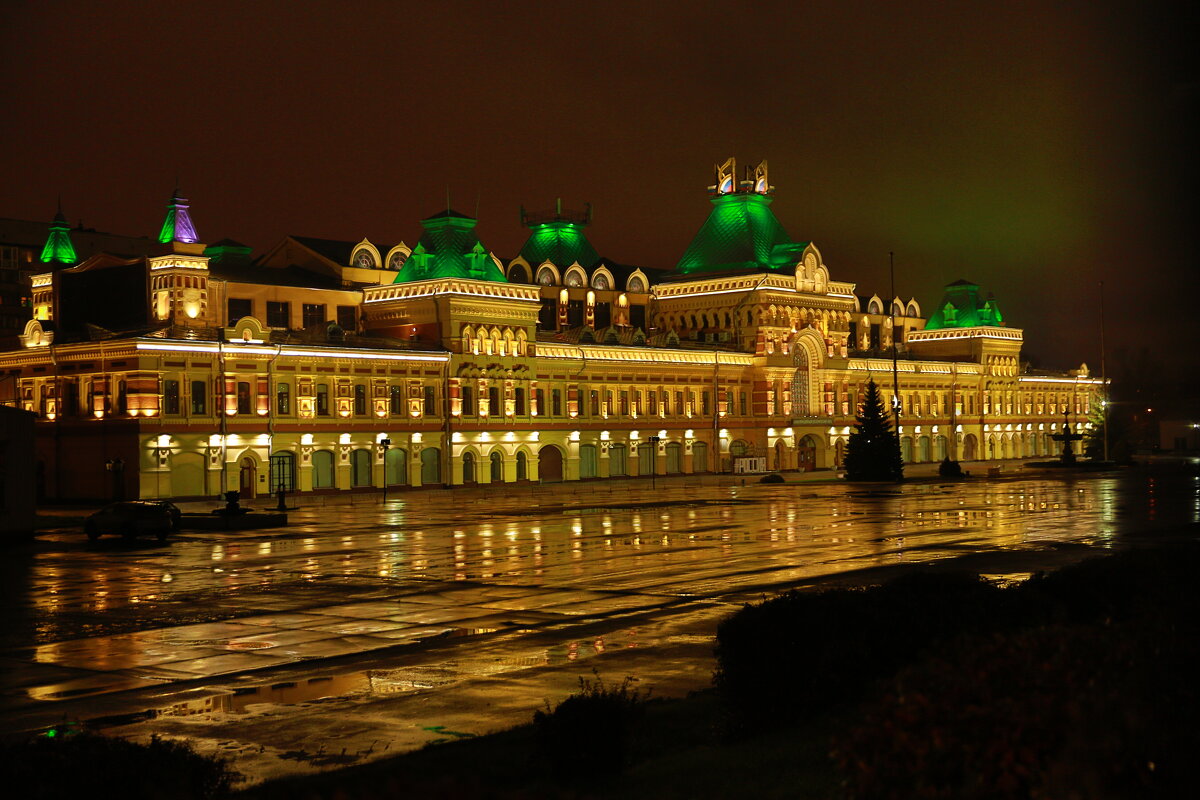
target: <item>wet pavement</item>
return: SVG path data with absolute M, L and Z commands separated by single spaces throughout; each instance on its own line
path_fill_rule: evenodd
M 5 624 L 0 641 L 0 714 L 6 731 L 29 730 L 67 718 L 89 720 L 123 736 L 186 735 L 205 751 L 229 754 L 252 779 L 327 767 L 524 722 L 545 698 L 560 699 L 594 668 L 613 680 L 631 674 L 665 696 L 709 685 L 714 625 L 739 604 L 795 586 L 834 581 L 865 583 L 910 564 L 953 561 L 1005 580 L 1134 541 L 1196 535 L 1200 516 L 1200 478 L 1183 469 L 1069 475 L 1014 472 L 999 477 L 946 484 L 931 478 L 896 486 L 853 487 L 819 479 L 781 485 L 704 485 L 682 478 L 518 489 L 502 494 L 481 490 L 412 492 L 387 500 L 360 494 L 356 503 L 294 509 L 287 529 L 245 532 L 184 532 L 165 545 L 108 538 L 90 545 L 76 526 L 50 527 L 32 546 L 10 549 L 3 567 Z

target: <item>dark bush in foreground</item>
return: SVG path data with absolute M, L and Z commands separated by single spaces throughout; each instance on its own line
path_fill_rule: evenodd
M 952 461 L 948 456 L 939 464 L 939 476 L 943 477 L 956 478 L 963 477 L 963 471 L 960 462 L 956 461 Z
M 586 778 L 612 776 L 622 771 L 628 762 L 636 725 L 643 716 L 648 695 L 633 687 L 633 678 L 627 677 L 618 685 L 607 685 L 597 674 L 594 680 L 580 679 L 580 691 L 570 696 L 551 709 L 548 700 L 546 710 L 534 712 L 534 722 L 539 750 L 557 777 L 577 776 Z
M 6 745 L 0 748 L 0 771 L 8 794 L 27 800 L 74 798 L 120 798 L 124 800 L 191 800 L 226 797 L 238 776 L 221 760 L 198 755 L 185 743 L 159 739 L 143 744 L 86 733 L 51 738 L 41 737 L 34 740 Z
M 784 477 L 778 473 L 770 473 L 761 477 L 759 482 L 765 484 L 776 484 L 785 483 Z
M 871 682 L 891 675 L 927 647 L 952 638 L 967 629 L 990 630 L 1019 618 L 999 589 L 972 575 L 918 573 L 870 590 L 838 590 L 819 593 L 792 592 L 755 606 L 747 606 L 718 626 L 716 683 L 734 713 L 742 722 L 759 725 L 818 710 L 859 697 Z
M 1200 741 L 1194 721 L 1199 706 L 1193 680 L 1200 668 L 1194 626 L 1185 631 L 1147 619 L 1115 626 L 1098 623 L 1040 628 L 971 641 L 901 672 L 887 690 L 867 704 L 855 728 L 834 744 L 834 758 L 844 773 L 849 797 L 978 798 L 1043 797 L 1115 798 L 1196 796 L 1200 785 L 1192 762 Z

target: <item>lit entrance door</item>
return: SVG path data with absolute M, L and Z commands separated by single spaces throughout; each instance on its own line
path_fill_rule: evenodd
M 255 461 L 248 457 L 242 460 L 240 470 L 240 481 L 239 486 L 242 500 L 255 498 L 256 472 Z

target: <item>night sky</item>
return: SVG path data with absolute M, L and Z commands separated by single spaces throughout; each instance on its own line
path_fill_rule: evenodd
M 1026 329 L 1026 354 L 1047 367 L 1099 366 L 1097 281 L 1106 281 L 1109 355 L 1128 364 L 1147 346 L 1163 364 L 1196 360 L 1194 313 L 1179 313 L 1182 290 L 1195 295 L 1193 129 L 1196 30 L 1148 4 L 968 4 L 913 2 L 811 9 L 794 2 L 697 4 L 176 2 L 9 2 L 0 7 L 0 70 L 6 90 L 0 216 L 49 221 L 60 193 L 70 222 L 119 233 L 154 235 L 177 175 L 203 241 L 232 237 L 262 251 L 286 234 L 415 243 L 421 218 L 445 208 L 447 187 L 456 210 L 480 216 L 480 237 L 499 257 L 512 257 L 524 239 L 517 208 L 594 205 L 591 239 L 602 255 L 624 263 L 672 267 L 708 213 L 712 165 L 734 154 L 741 164 L 768 158 L 777 195 L 773 208 L 792 237 L 817 243 L 835 280 L 856 281 L 861 293 L 886 293 L 888 250 L 895 250 L 898 291 L 932 309 L 944 283 L 966 276 L 996 294 L 1011 325 Z

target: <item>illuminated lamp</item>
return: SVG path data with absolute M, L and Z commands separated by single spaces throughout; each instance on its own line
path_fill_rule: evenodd
M 411 440 L 414 444 L 418 444 L 422 442 L 422 432 L 414 432 L 411 436 Z
M 311 445 L 313 442 L 313 435 L 310 433 L 306 433 L 301 435 L 301 445 Z
M 630 440 L 635 440 L 640 438 L 639 431 L 637 430 L 631 430 L 629 434 Z
M 345 445 L 349 445 L 351 442 L 351 437 L 349 433 L 342 433 L 339 437 L 339 444 Z

